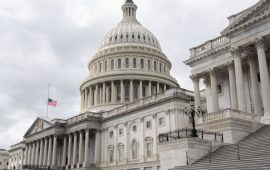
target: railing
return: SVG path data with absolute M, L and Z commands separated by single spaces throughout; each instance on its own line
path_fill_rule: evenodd
M 191 58 L 197 56 L 195 55 L 199 55 L 205 52 L 209 51 L 213 49 L 215 49 L 215 48 L 230 42 L 230 39 L 224 36 L 220 36 L 216 38 L 208 41 L 201 45 L 193 48 L 189 51 L 191 51 Z
M 238 110 L 230 109 L 232 108 L 229 108 L 222 110 L 219 112 L 210 113 L 204 114 L 200 119 L 199 117 L 198 123 L 204 123 L 213 121 L 218 120 L 220 120 L 226 118 L 235 118 L 244 120 L 253 121 L 255 120 L 256 116 L 256 115 L 249 113 L 243 112 Z
M 182 129 L 174 131 L 169 131 L 171 132 L 159 134 L 159 142 L 161 143 L 184 138 L 193 138 L 192 135 L 192 129 L 188 128 L 184 129 Z M 218 133 L 214 132 L 205 131 L 201 130 L 197 130 L 198 139 L 199 138 L 206 140 L 215 141 L 223 142 L 223 134 Z
M 101 118 L 101 114 L 100 113 L 86 112 L 84 113 L 83 113 L 79 115 L 78 115 L 66 120 L 67 124 L 71 124 L 87 119 L 89 117 L 100 119 Z

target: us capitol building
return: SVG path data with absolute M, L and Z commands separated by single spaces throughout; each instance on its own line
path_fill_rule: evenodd
M 181 88 L 175 79 L 170 75 L 171 63 L 167 57 L 162 51 L 159 43 L 156 37 L 139 23 L 136 18 L 136 13 L 137 7 L 132 0 L 127 0 L 122 7 L 123 14 L 123 18 L 121 22 L 105 36 L 96 54 L 91 59 L 88 65 L 89 75 L 83 82 L 80 87 L 81 95 L 81 113 L 67 120 L 56 119 L 50 120 L 42 118 L 37 118 L 24 136 L 24 140 L 22 146 L 23 150 L 22 167 L 29 169 L 34 169 L 38 167 L 46 167 L 68 169 L 108 169 L 112 170 L 141 168 L 156 169 L 160 166 L 159 161 L 159 155 L 157 137 L 159 133 L 165 132 L 181 128 L 187 127 L 189 123 L 182 122 L 184 115 L 182 110 L 189 102 L 192 97 L 192 92 Z
M 165 170 L 172 169 L 176 170 L 193 169 L 270 169 L 270 149 L 269 145 L 270 135 L 270 83 L 269 76 L 270 0 L 261 0 L 249 8 L 229 17 L 229 26 L 222 31 L 221 35 L 200 45 L 190 49 L 190 58 L 183 62 L 191 67 L 191 77 L 194 87 L 194 92 L 182 89 L 174 78 L 170 75 L 171 63 L 167 57 L 162 51 L 157 38 L 137 21 L 136 16 L 137 7 L 132 0 L 126 0 L 122 7 L 123 15 L 122 21 L 105 36 L 96 54 L 91 59 L 88 65 L 89 75 L 80 86 L 81 98 L 81 110 L 79 114 L 66 120 L 58 119 L 37 118 L 24 136 L 23 141 L 12 146 L 9 152 L 9 169 L 43 169 L 102 170 Z M 195 101 L 194 108 L 201 108 L 202 112 L 195 117 L 195 121 L 191 120 L 186 109 L 194 97 Z M 190 136 L 190 130 L 192 122 L 196 122 L 197 132 L 196 138 Z M 199 89 L 203 82 L 205 90 Z

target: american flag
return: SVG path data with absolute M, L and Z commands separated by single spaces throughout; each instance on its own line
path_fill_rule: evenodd
M 48 106 L 52 106 L 56 107 L 57 105 L 57 101 L 55 101 L 50 98 L 48 98 Z

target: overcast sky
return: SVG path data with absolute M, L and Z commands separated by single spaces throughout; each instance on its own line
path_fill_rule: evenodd
M 44 115 L 46 111 L 47 89 L 47 84 L 51 83 L 51 97 L 60 102 L 58 107 L 49 109 L 49 118 L 68 118 L 79 113 L 80 105 L 80 98 L 79 87 L 82 81 L 88 75 L 87 63 L 95 53 L 102 39 L 107 32 L 118 24 L 122 17 L 121 6 L 124 0 L 4 0 L 0 0 L 0 105 L 0 148 L 8 149 L 10 145 L 22 140 L 24 134 L 36 118 Z M 178 80 L 182 88 L 193 89 L 192 83 L 189 79 L 190 69 L 182 63 L 189 57 L 189 49 L 217 36 L 221 30 L 228 25 L 227 17 L 244 9 L 256 3 L 259 0 L 133 0 L 138 6 L 137 19 L 158 38 L 164 52 L 173 63 L 171 74 Z

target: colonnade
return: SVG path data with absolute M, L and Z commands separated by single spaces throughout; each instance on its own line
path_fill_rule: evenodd
M 95 135 L 91 135 L 89 128 L 84 130 L 76 131 L 63 136 L 50 136 L 27 143 L 26 144 L 25 153 L 22 155 L 25 155 L 24 162 L 23 161 L 24 166 L 32 167 L 62 167 L 65 169 L 69 169 L 86 167 L 90 167 L 91 164 L 97 165 L 100 160 L 100 131 L 96 130 Z
M 81 91 L 81 108 L 83 108 L 105 104 L 114 104 L 128 102 L 132 102 L 138 99 L 165 91 L 169 86 L 163 83 L 159 83 L 159 82 L 139 80 L 122 79 L 122 80 L 106 82 L 91 85 Z
M 26 147 L 24 151 L 26 153 L 22 154 L 25 155 L 24 161 L 23 164 L 29 166 L 34 167 L 47 166 L 51 167 L 56 166 L 56 158 L 57 140 L 57 136 L 50 136 L 40 139 L 27 143 L 26 142 Z
M 245 56 L 248 61 L 250 80 L 251 78 L 251 95 L 253 103 L 255 115 L 263 115 L 261 104 L 261 98 L 263 103 L 264 113 L 270 113 L 270 84 L 268 68 L 266 59 L 265 44 L 263 39 L 256 39 L 255 43 L 256 51 L 257 55 L 252 55 L 248 52 Z M 232 50 L 233 57 L 233 61 L 227 63 L 226 66 L 229 76 L 229 80 L 230 102 L 231 108 L 245 112 L 247 112 L 246 93 L 244 83 L 245 85 L 244 79 L 242 57 L 242 53 L 246 52 L 239 48 Z M 219 112 L 219 103 L 217 89 L 216 68 L 209 69 L 209 75 L 204 77 L 208 77 L 210 78 L 205 78 L 206 88 L 211 91 L 211 110 L 207 112 Z M 200 76 L 198 75 L 191 76 L 194 84 L 195 108 L 201 106 L 200 99 L 199 82 Z M 260 95 L 260 91 L 257 73 L 256 57 L 258 60 L 259 73 L 261 85 L 261 96 Z M 224 67 L 224 65 L 221 66 Z

